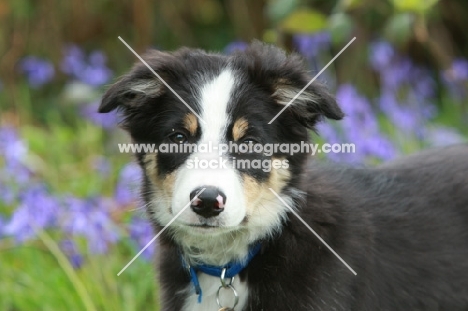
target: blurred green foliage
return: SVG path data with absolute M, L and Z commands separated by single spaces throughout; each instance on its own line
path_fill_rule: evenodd
M 376 38 L 383 38 L 395 44 L 402 53 L 410 56 L 415 62 L 436 70 L 447 69 L 453 59 L 468 55 L 468 34 L 465 30 L 468 2 L 461 0 L 371 0 L 317 0 L 313 1 L 299 0 L 193 0 L 157 1 L 149 0 L 118 1 L 104 0 L 72 0 L 68 1 L 52 0 L 0 0 L 0 80 L 3 89 L 0 106 L 4 110 L 23 110 L 21 117 L 29 119 L 32 112 L 37 114 L 48 113 L 43 107 L 60 107 L 64 104 L 57 101 L 57 94 L 67 79 L 58 71 L 60 83 L 29 95 L 21 84 L 21 75 L 18 69 L 19 60 L 28 55 L 37 55 L 51 60 L 59 68 L 65 45 L 73 43 L 88 51 L 96 49 L 103 50 L 109 58 L 109 65 L 118 75 L 128 69 L 135 59 L 116 37 L 121 36 L 139 52 L 151 47 L 168 50 L 183 46 L 190 46 L 213 50 L 221 50 L 230 42 L 236 40 L 250 41 L 254 38 L 275 43 L 287 49 L 293 49 L 291 37 L 296 33 L 311 33 L 325 29 L 331 32 L 336 51 L 354 35 L 358 41 L 336 63 L 338 83 L 352 82 L 361 85 L 375 84 L 375 77 L 366 75 L 355 77 L 356 68 L 365 66 L 366 59 L 358 56 L 368 53 L 366 43 Z M 33 107 L 41 107 L 38 112 L 20 108 L 24 103 L 25 95 L 35 99 Z M 41 121 L 45 121 L 52 117 L 48 116 Z

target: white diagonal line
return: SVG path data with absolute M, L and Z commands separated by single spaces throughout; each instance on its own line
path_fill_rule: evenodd
M 272 188 L 268 188 L 288 209 L 306 226 L 323 244 L 341 261 L 354 275 L 358 275 L 357 274 L 340 256 L 322 239 L 294 210 L 294 209 L 289 206 Z
M 198 196 L 207 188 L 202 188 L 194 197 L 182 210 L 178 212 L 166 226 L 154 237 L 149 241 L 143 249 L 141 249 L 139 253 L 123 268 L 121 270 L 117 275 L 118 276 L 124 272 L 143 252 L 145 250 L 166 230 L 166 228 L 170 226 L 186 209 L 190 206 L 192 202 L 198 198 Z
M 302 90 L 298 92 L 296 96 L 294 96 L 284 108 L 274 117 L 267 123 L 270 124 L 282 113 L 291 105 L 293 101 L 297 99 L 303 92 L 308 87 L 318 78 L 323 71 L 325 71 L 328 66 L 335 61 L 338 57 L 345 49 L 349 47 L 349 46 L 356 38 L 355 36 L 335 57 L 330 60 L 330 62 L 313 78 Z
M 184 99 L 179 96 L 171 86 L 167 84 L 159 74 L 155 72 L 141 56 L 137 53 L 119 36 L 118 35 L 118 39 L 136 56 L 153 74 L 171 91 L 182 103 L 184 103 L 187 108 L 191 110 L 191 112 L 195 114 L 202 122 L 206 124 L 206 122 L 201 118 L 199 114 L 198 114 L 186 103 Z

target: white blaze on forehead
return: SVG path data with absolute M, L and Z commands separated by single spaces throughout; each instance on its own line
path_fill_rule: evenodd
M 196 152 L 192 153 L 186 161 L 186 165 L 181 166 L 177 171 L 174 186 L 172 201 L 172 215 L 176 214 L 186 205 L 192 191 L 198 188 L 211 186 L 219 189 L 226 196 L 220 196 L 216 198 L 220 208 L 224 208 L 223 212 L 217 217 L 213 217 L 207 220 L 201 220 L 200 216 L 190 210 L 181 214 L 177 221 L 186 224 L 200 224 L 207 221 L 212 225 L 218 225 L 226 227 L 239 225 L 245 217 L 246 212 L 243 191 L 242 181 L 237 171 L 228 164 L 223 165 L 225 158 L 219 156 L 218 149 L 221 144 L 226 142 L 225 137 L 226 129 L 230 122 L 230 118 L 227 111 L 236 82 L 234 72 L 227 67 L 218 75 L 200 87 L 198 102 L 201 109 L 200 117 L 206 122 L 199 122 L 202 133 L 201 139 L 198 143 L 199 147 L 204 146 L 203 151 L 199 148 Z M 207 167 L 209 162 L 212 166 Z
M 227 112 L 227 108 L 231 97 L 231 93 L 235 84 L 235 78 L 233 73 L 230 69 L 225 69 L 215 78 L 201 87 L 200 92 L 200 104 L 202 111 L 201 116 L 205 123 L 201 123 L 202 135 L 201 142 L 206 143 L 211 142 L 216 145 L 221 140 L 227 126 L 228 126 L 230 119 Z

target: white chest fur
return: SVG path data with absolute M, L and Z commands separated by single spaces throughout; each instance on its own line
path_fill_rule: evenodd
M 198 304 L 198 295 L 194 294 L 193 284 L 191 282 L 187 291 L 189 295 L 184 304 L 183 311 L 218 311 L 220 308 L 216 301 L 216 294 L 221 284 L 219 278 L 202 273 L 198 273 L 198 278 L 202 291 L 202 302 Z M 241 282 L 238 277 L 234 279 L 232 284 L 238 294 L 239 298 L 238 304 L 234 310 L 237 311 L 242 311 L 246 304 L 248 296 L 248 286 L 246 282 Z M 221 289 L 220 294 L 220 300 L 224 307 L 232 307 L 234 302 L 234 295 L 230 289 Z

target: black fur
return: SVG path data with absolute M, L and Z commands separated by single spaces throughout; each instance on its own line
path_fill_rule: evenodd
M 358 273 L 356 277 L 314 237 L 310 231 L 292 215 L 284 225 L 282 233 L 273 240 L 263 242 L 263 250 L 240 275 L 248 281 L 250 294 L 246 311 L 270 310 L 449 310 L 468 310 L 468 145 L 451 147 L 447 150 L 433 150 L 399 160 L 375 169 L 362 169 L 340 168 L 311 164 L 304 176 L 303 189 L 308 191 L 307 202 L 297 206 L 303 219 Z M 164 310 L 179 310 L 184 297 L 177 295 L 177 288 L 184 288 L 190 283 L 187 273 L 179 264 L 175 245 L 166 240 L 161 245 L 162 262 L 159 268 L 162 284 L 167 284 L 165 299 L 167 306 Z
M 306 201 L 296 200 L 295 206 L 304 220 L 358 273 L 356 277 L 291 213 L 274 239 L 262 240 L 262 250 L 240 274 L 240 279 L 248 281 L 249 299 L 244 311 L 305 310 L 468 310 L 468 145 L 461 145 L 441 150 L 432 150 L 391 162 L 374 169 L 357 169 L 312 163 L 306 164 L 306 154 L 288 156 L 292 178 L 282 191 L 286 192 L 298 189 L 307 193 Z M 264 143 L 292 143 L 308 140 L 307 128 L 311 128 L 323 117 L 338 119 L 344 117 L 332 96 L 319 84 L 314 83 L 307 90 L 318 100 L 293 105 L 280 116 L 273 127 L 266 124 L 281 108 L 273 95 L 278 88 L 293 87 L 300 90 L 310 79 L 303 69 L 301 60 L 296 56 L 287 56 L 278 49 L 256 43 L 245 52 L 239 52 L 230 57 L 185 49 L 172 54 L 157 52 L 148 54 L 145 59 L 187 102 L 198 113 L 195 88 L 200 72 L 212 77 L 228 64 L 242 74 L 241 82 L 233 96 L 230 113 L 234 120 L 245 115 L 256 130 L 249 134 Z M 130 91 L 128 87 L 134 81 L 156 79 L 144 65 L 139 64 L 128 74 L 111 87 L 104 97 L 100 111 L 105 112 L 118 108 L 124 111 L 124 126 L 136 142 L 164 143 L 173 128 L 179 128 L 181 119 L 189 110 L 163 86 L 151 96 Z M 169 235 L 162 234 L 158 251 L 160 257 L 158 268 L 162 293 L 162 311 L 180 311 L 187 295 L 181 291 L 190 285 L 189 275 L 181 265 L 178 247 Z M 164 176 L 183 163 L 188 155 L 174 155 L 170 157 L 158 156 L 159 175 Z M 145 174 L 143 192 L 149 202 L 150 182 Z M 246 172 L 262 182 L 269 175 L 261 172 Z M 196 141 L 201 133 L 197 133 L 191 140 Z M 142 154 L 137 156 L 142 167 Z M 157 231 L 161 226 L 154 222 Z

